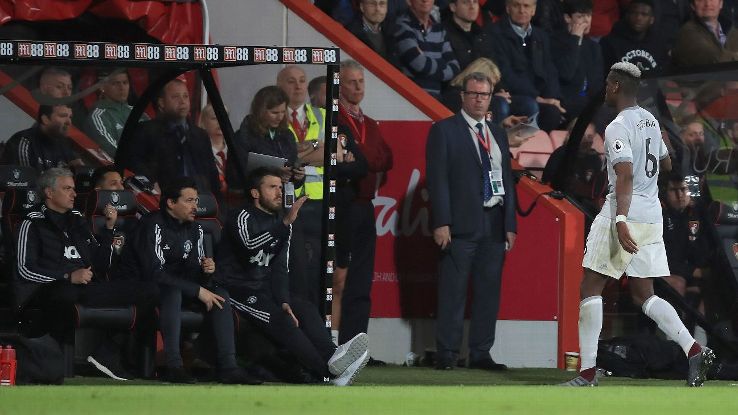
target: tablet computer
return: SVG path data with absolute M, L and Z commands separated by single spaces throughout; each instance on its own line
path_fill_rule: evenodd
M 249 152 L 247 161 L 246 166 L 246 174 L 253 170 L 261 167 L 276 168 L 281 168 L 286 165 L 288 160 L 285 158 L 277 157 L 253 152 Z

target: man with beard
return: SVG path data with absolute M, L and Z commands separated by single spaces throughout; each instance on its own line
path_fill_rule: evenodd
M 609 68 L 616 62 L 621 61 L 633 63 L 643 72 L 665 67 L 668 62 L 668 50 L 664 45 L 664 40 L 654 28 L 655 19 L 654 12 L 654 5 L 652 0 L 633 0 L 629 5 L 625 14 L 614 26 L 611 32 L 600 41 L 603 56 L 604 68 Z
M 182 79 L 177 78 L 169 82 L 163 87 L 157 100 L 157 118 L 141 123 L 136 133 L 128 145 L 116 153 L 116 167 L 133 170 L 137 174 L 145 175 L 154 183 L 161 185 L 174 177 L 185 176 L 194 178 L 200 192 L 212 192 L 219 196 L 221 186 L 214 158 L 205 156 L 212 154 L 210 142 L 206 131 L 192 123 L 188 118 L 191 107 L 188 87 Z
M 66 167 L 83 165 L 81 159 L 73 153 L 69 146 L 69 139 L 67 132 L 71 124 L 72 114 L 71 108 L 65 105 L 40 105 L 36 123 L 32 128 L 15 133 L 8 141 L 0 164 L 10 164 L 33 167 L 41 171 L 56 167 Z
M 333 383 L 338 386 L 349 386 L 369 359 L 367 333 L 360 333 L 339 347 L 335 346 L 325 328 L 325 323 L 317 307 L 310 302 L 290 294 L 288 257 L 293 224 L 307 198 L 303 196 L 297 199 L 290 210 L 282 215 L 282 181 L 278 170 L 258 168 L 248 178 L 247 187 L 250 203 L 242 208 L 234 211 L 226 225 L 223 243 L 219 251 L 219 261 L 226 270 L 220 274 L 232 295 L 229 302 L 243 316 L 251 320 L 256 327 L 280 346 L 286 349 L 307 369 L 314 375 L 323 378 L 333 378 Z

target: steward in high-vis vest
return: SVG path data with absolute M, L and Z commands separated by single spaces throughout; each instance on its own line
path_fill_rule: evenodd
M 304 247 L 304 251 L 294 253 L 305 257 L 305 275 L 291 275 L 291 290 L 319 307 L 322 303 L 321 298 L 320 261 L 322 249 L 321 245 L 324 160 L 324 140 L 326 111 L 322 108 L 315 108 L 307 103 L 307 81 L 305 73 L 299 66 L 291 65 L 282 69 L 277 76 L 277 84 L 288 96 L 287 118 L 289 127 L 297 142 L 298 162 L 305 163 L 305 183 L 302 188 L 296 190 L 296 196 L 308 195 L 309 199 L 303 206 L 300 216 L 296 222 L 293 237 L 292 247 Z
M 318 108 L 314 107 L 309 104 L 305 104 L 298 110 L 292 110 L 292 108 L 288 108 L 290 119 L 289 128 L 295 137 L 298 144 L 298 156 L 300 160 L 311 163 L 306 168 L 306 177 L 304 186 L 297 191 L 298 195 L 307 194 L 311 200 L 322 200 L 323 196 L 323 176 L 324 172 L 323 161 L 323 146 L 325 126 L 325 119 L 326 113 L 324 108 Z M 293 111 L 296 115 L 295 119 L 299 120 L 299 115 L 301 111 L 305 115 L 302 122 L 294 120 L 292 116 Z

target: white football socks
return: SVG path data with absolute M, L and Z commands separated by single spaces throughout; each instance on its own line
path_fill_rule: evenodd
M 695 341 L 681 320 L 673 307 L 666 301 L 655 295 L 653 295 L 645 301 L 642 307 L 643 312 L 650 318 L 657 323 L 659 329 L 667 335 L 672 340 L 678 343 L 687 356 Z
M 585 370 L 596 366 L 596 362 L 598 343 L 603 321 L 602 296 L 593 296 L 584 299 L 580 302 L 579 321 L 578 327 L 579 333 L 580 356 L 581 370 Z

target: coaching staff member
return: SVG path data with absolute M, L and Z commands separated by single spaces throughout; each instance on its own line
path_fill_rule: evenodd
M 338 348 L 333 343 L 318 308 L 310 302 L 289 294 L 289 247 L 293 224 L 303 203 L 308 199 L 304 196 L 298 199 L 287 213 L 282 215 L 282 171 L 260 168 L 253 171 L 248 179 L 247 188 L 251 203 L 234 211 L 225 227 L 226 233 L 218 255 L 227 270 L 220 274 L 232 295 L 230 301 L 233 307 L 244 316 L 250 318 L 257 328 L 296 357 L 301 364 L 315 375 L 332 378 L 333 385 L 341 386 L 350 385 L 369 359 L 368 336 L 362 332 Z
M 468 276 L 472 275 L 473 296 L 469 344 L 470 352 L 470 367 L 491 370 L 503 370 L 507 367 L 491 360 L 490 350 L 494 343 L 501 282 L 501 275 L 506 249 L 512 248 L 516 236 L 515 191 L 506 132 L 485 119 L 493 88 L 493 82 L 482 73 L 472 73 L 463 80 L 462 107 L 460 113 L 434 124 L 429 133 L 426 150 L 428 188 L 431 202 L 434 239 L 441 249 L 436 336 L 438 357 L 436 369 L 452 369 L 457 359 L 461 342 Z
M 162 336 L 167 369 L 162 379 L 171 383 L 195 383 L 195 379 L 184 370 L 180 351 L 181 311 L 183 307 L 203 311 L 212 328 L 217 348 L 217 361 L 219 368 L 218 380 L 222 383 L 233 384 L 253 384 L 260 383 L 238 367 L 235 358 L 235 347 L 233 321 L 227 293 L 224 289 L 213 285 L 211 280 L 215 272 L 215 261 L 205 256 L 203 230 L 201 225 L 194 223 L 198 202 L 198 194 L 195 181 L 188 177 L 178 177 L 164 184 L 160 201 L 160 210 L 148 214 L 142 218 L 132 242 L 125 244 L 120 270 L 120 276 L 135 276 L 142 280 L 157 282 L 160 291 L 159 314 L 159 324 Z
M 77 211 L 72 209 L 76 195 L 72 171 L 64 168 L 50 168 L 39 177 L 39 187 L 43 202 L 38 208 L 28 213 L 19 226 L 17 242 L 16 299 L 19 305 L 31 304 L 43 308 L 50 333 L 59 340 L 68 334 L 72 306 L 76 304 L 111 307 L 137 305 L 140 313 L 144 314 L 155 304 L 156 286 L 150 283 L 130 281 L 108 281 L 106 274 L 111 256 L 113 233 L 111 223 L 107 223 L 104 231 L 96 236 L 92 234 L 85 218 Z M 121 368 L 117 343 L 106 337 L 94 350 L 88 361 L 101 371 L 109 376 L 119 379 L 129 377 Z

